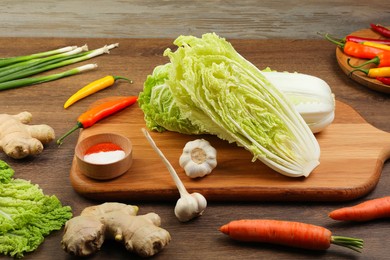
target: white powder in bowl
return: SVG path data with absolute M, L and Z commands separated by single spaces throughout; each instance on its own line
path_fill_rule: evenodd
M 117 151 L 100 152 L 88 154 L 84 156 L 84 160 L 87 162 L 95 164 L 108 164 L 119 161 L 125 157 L 125 152 L 122 150 L 115 150 Z

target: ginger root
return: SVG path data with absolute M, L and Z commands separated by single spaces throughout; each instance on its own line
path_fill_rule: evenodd
M 111 202 L 85 208 L 80 215 L 71 219 L 65 224 L 64 233 L 61 243 L 64 250 L 72 255 L 81 256 L 88 256 L 94 253 L 100 249 L 105 239 L 113 239 L 123 243 L 128 251 L 133 252 L 143 257 L 147 257 L 152 256 L 159 252 L 170 242 L 171 238 L 169 232 L 160 227 L 161 223 L 160 217 L 155 213 L 151 213 L 136 216 L 139 207 L 120 203 Z
M 43 150 L 43 146 L 55 139 L 55 134 L 53 129 L 47 125 L 25 125 L 31 122 L 33 116 L 28 112 L 22 112 L 16 115 L 0 114 L 0 150 L 4 151 L 5 154 L 15 159 L 21 159 L 31 155 L 39 155 Z

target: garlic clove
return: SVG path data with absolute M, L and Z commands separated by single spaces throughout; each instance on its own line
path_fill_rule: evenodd
M 196 213 L 197 211 L 197 216 L 198 216 L 202 215 L 207 206 L 207 201 L 203 195 L 199 193 L 195 192 L 191 194 L 190 194 L 197 202 L 197 208 Z
M 184 168 L 186 175 L 192 178 L 203 177 L 211 173 L 212 169 L 209 164 L 208 164 L 205 162 L 201 164 L 198 164 L 192 161 L 189 161 L 184 167 Z

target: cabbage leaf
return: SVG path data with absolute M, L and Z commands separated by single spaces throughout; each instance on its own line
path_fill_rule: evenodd
M 164 55 L 169 57 L 170 63 L 156 67 L 153 72 L 144 83 L 144 90 L 140 93 L 138 101 L 141 108 L 144 112 L 148 129 L 160 131 L 168 130 L 186 134 L 195 134 L 208 133 L 243 147 L 253 154 L 253 161 L 259 160 L 278 172 L 292 177 L 308 176 L 319 163 L 320 148 L 317 141 L 307 125 L 299 114 L 283 93 L 271 84 L 258 68 L 240 55 L 229 42 L 213 33 L 208 33 L 199 38 L 192 36 L 180 36 L 173 42 L 177 47 L 176 52 L 169 49 L 165 50 Z
M 153 74 L 148 76 L 145 82 L 143 92 L 139 94 L 138 102 L 143 110 L 147 127 L 152 130 L 160 132 L 167 130 L 188 134 L 203 134 L 195 125 L 193 125 L 189 119 L 182 117 L 180 109 L 176 104 L 169 86 L 165 83 L 168 78 L 169 71 L 172 66 L 171 62 L 166 64 L 157 66 L 153 71 Z
M 12 178 L 14 173 L 11 167 L 5 162 L 0 160 L 0 253 L 6 255 L 19 258 L 23 257 L 24 253 L 34 251 L 44 241 L 44 237 L 48 235 L 55 230 L 59 230 L 72 215 L 70 206 L 63 206 L 56 196 L 50 196 L 44 195 L 42 190 L 39 187 L 26 180 Z

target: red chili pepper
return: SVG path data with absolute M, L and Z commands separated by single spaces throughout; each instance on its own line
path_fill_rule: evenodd
M 373 59 L 380 53 L 384 51 L 382 50 L 374 47 L 368 46 L 358 43 L 349 41 L 345 42 L 337 41 L 329 36 L 327 33 L 324 38 L 337 45 L 342 49 L 344 53 L 348 55 L 356 58 L 367 59 Z
M 78 117 L 77 124 L 70 130 L 57 140 L 57 144 L 62 145 L 63 139 L 75 131 L 80 128 L 84 129 L 93 126 L 97 122 L 133 104 L 137 101 L 138 96 L 130 96 L 118 100 L 110 101 L 106 102 L 91 109 L 85 112 Z
M 375 57 L 363 63 L 358 66 L 354 66 L 350 64 L 350 59 L 347 60 L 348 65 L 354 68 L 360 68 L 365 66 L 369 64 L 376 64 L 378 68 L 379 67 L 390 67 L 390 51 L 384 51 L 380 53 Z
M 349 35 L 345 37 L 346 42 L 347 41 L 350 41 L 359 43 L 370 42 L 381 44 L 390 45 L 390 40 L 381 39 L 377 39 L 362 37 L 350 35 Z
M 375 24 L 371 23 L 370 25 L 372 29 L 373 30 L 383 36 L 386 37 L 390 38 L 390 29 L 387 28 L 379 24 Z
M 390 85 L 390 77 L 377 77 L 376 79 L 386 85 Z

